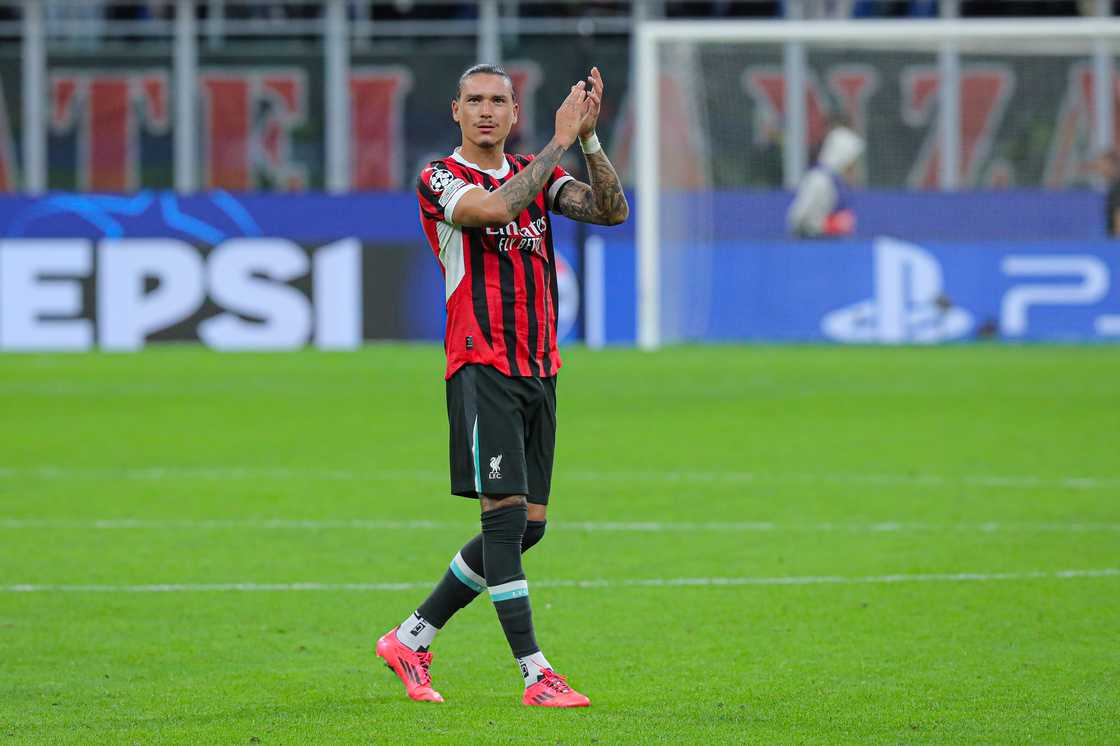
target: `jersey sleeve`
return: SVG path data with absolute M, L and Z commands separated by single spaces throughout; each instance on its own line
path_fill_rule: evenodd
M 472 189 L 479 188 L 477 185 L 468 183 L 454 174 L 439 162 L 433 162 L 424 168 L 417 180 L 417 192 L 422 214 L 427 218 L 439 222 L 454 223 L 454 210 L 460 199 Z
M 546 206 L 548 210 L 552 211 L 557 196 L 561 188 L 567 183 L 576 180 L 564 168 L 558 165 L 553 171 L 546 185 Z

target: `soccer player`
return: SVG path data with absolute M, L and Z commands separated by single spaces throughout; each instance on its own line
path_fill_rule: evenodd
M 443 702 L 430 680 L 431 642 L 451 617 L 484 591 L 488 593 L 524 680 L 523 705 L 577 708 L 591 703 L 556 673 L 536 642 L 521 554 L 540 541 L 545 531 L 556 431 L 556 376 L 561 364 L 556 337 L 558 293 L 550 210 L 587 223 L 616 225 L 628 218 L 629 209 L 616 172 L 594 133 L 604 89 L 599 69 L 572 87 L 555 114 L 555 135 L 536 156 L 505 154 L 505 142 L 519 114 L 511 77 L 497 65 L 477 65 L 462 72 L 450 112 L 462 131 L 462 144 L 449 156 L 429 163 L 419 176 L 417 188 L 422 227 L 444 273 L 446 296 L 446 390 L 450 437 L 451 493 L 480 500 L 482 531 L 463 545 L 427 599 L 407 619 L 376 641 L 376 652 L 400 678 L 410 699 Z M 590 185 L 576 180 L 557 164 L 578 138 L 590 173 Z

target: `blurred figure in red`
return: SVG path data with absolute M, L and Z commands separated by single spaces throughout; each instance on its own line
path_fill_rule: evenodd
M 856 165 L 865 148 L 864 140 L 847 126 L 836 126 L 828 133 L 821 148 L 816 166 L 804 176 L 787 214 L 787 226 L 791 234 L 801 237 L 842 236 L 851 234 L 855 228 L 855 215 L 850 208 L 849 185 L 854 179 Z

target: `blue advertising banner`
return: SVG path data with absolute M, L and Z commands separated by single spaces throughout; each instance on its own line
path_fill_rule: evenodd
M 233 195 L 222 191 L 182 197 L 170 192 L 142 192 L 132 195 L 53 194 L 40 198 L 0 198 L 0 350 L 114 349 L 134 351 L 153 341 L 196 340 L 218 349 L 293 349 L 309 345 L 346 350 L 373 339 L 443 339 L 444 291 L 440 268 L 419 227 L 417 198 L 411 193 L 376 193 L 339 196 Z M 575 223 L 561 219 L 554 227 L 561 301 L 558 313 L 559 340 L 578 333 L 579 294 Z
M 294 196 L 209 193 L 185 197 L 163 192 L 143 192 L 128 196 L 58 194 L 0 199 L 0 349 L 137 349 L 154 340 L 197 340 L 219 349 L 351 348 L 371 339 L 442 339 L 444 318 L 442 276 L 419 228 L 415 197 L 410 193 Z M 705 242 L 664 256 L 662 300 L 669 338 L 695 340 L 808 341 L 846 343 L 925 343 L 982 338 L 1078 341 L 1120 339 L 1120 244 L 1103 237 L 1099 194 L 1027 192 L 961 195 L 865 194 L 859 197 L 861 234 L 840 241 L 794 241 L 781 235 L 787 193 L 711 193 L 692 197 L 698 208 L 729 216 Z M 580 241 L 590 235 L 602 240 L 605 341 L 628 344 L 635 340 L 635 258 L 633 222 L 614 228 L 583 227 L 559 217 L 554 222 L 561 296 L 561 340 L 580 335 Z
M 232 193 L 220 191 L 182 197 L 170 192 L 147 191 L 127 196 L 61 193 L 40 197 L 0 196 L 0 237 L 171 237 L 213 245 L 229 237 L 273 236 L 299 241 L 320 241 L 345 236 L 374 241 L 420 240 L 418 209 L 414 192 L 371 192 L 334 196 L 312 193 L 293 195 Z M 997 192 L 853 192 L 853 208 L 859 217 L 856 238 L 892 235 L 920 241 L 1015 241 L 1104 239 L 1104 200 L 1102 194 L 1081 190 L 1058 191 L 1022 190 Z M 723 191 L 690 195 L 691 209 L 724 218 L 716 222 L 716 239 L 782 240 L 785 236 L 785 216 L 792 195 L 779 191 Z M 606 235 L 633 238 L 634 220 L 606 231 Z M 571 230 L 574 224 L 560 218 L 557 230 Z
M 1120 338 L 1120 244 L 1112 242 L 913 242 L 884 236 L 871 241 L 815 242 L 722 242 L 689 253 L 675 268 L 671 259 L 663 269 L 687 271 L 688 282 L 663 279 L 664 293 L 678 293 L 677 315 L 664 321 L 669 338 L 700 340 L 802 341 L 849 343 L 930 343 L 985 338 L 1031 341 L 1082 341 Z M 610 307 L 607 340 L 615 342 L 633 341 L 632 304 L 629 309 Z M 630 278 L 619 277 L 630 262 L 612 263 L 612 286 L 626 286 Z M 619 242 L 607 249 L 633 257 L 633 248 Z

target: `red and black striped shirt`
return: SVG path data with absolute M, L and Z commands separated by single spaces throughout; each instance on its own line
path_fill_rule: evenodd
M 486 364 L 509 376 L 553 377 L 561 366 L 556 339 L 558 296 L 555 256 L 549 210 L 560 188 L 573 177 L 557 166 L 541 193 L 509 224 L 501 228 L 467 227 L 453 222 L 454 209 L 462 196 L 475 187 L 494 191 L 520 171 L 534 158 L 530 155 L 505 155 L 505 164 L 497 170 L 484 169 L 465 160 L 457 149 L 451 156 L 429 163 L 418 179 L 417 189 L 422 227 L 445 277 L 447 379 L 465 364 Z

